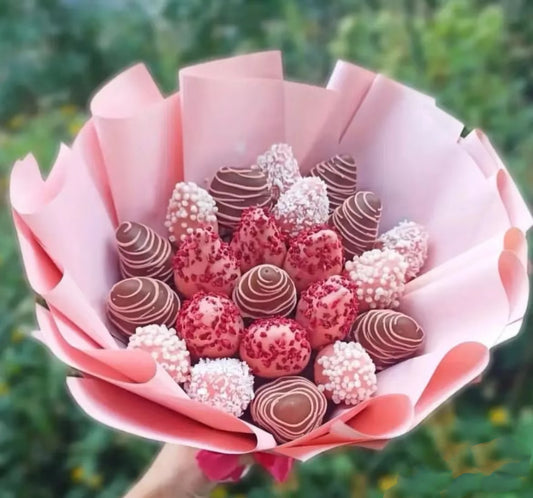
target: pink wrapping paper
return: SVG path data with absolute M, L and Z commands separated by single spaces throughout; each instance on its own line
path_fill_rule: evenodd
M 439 405 L 482 373 L 489 360 L 489 348 L 517 334 L 527 306 L 527 249 L 524 234 L 532 224 L 532 217 L 509 173 L 485 135 L 477 130 L 461 139 L 462 123 L 438 108 L 432 98 L 375 73 L 343 61 L 337 63 L 326 89 L 285 81 L 279 52 L 264 52 L 196 65 L 179 71 L 180 92 L 164 98 L 143 65 L 134 66 L 107 83 L 91 100 L 91 116 L 70 148 L 63 146 L 47 181 L 42 181 L 35 160 L 30 156 L 17 163 L 12 172 L 10 193 L 15 223 L 30 286 L 48 302 L 49 310 L 37 306 L 38 336 L 59 359 L 84 373 L 84 377 L 67 380 L 71 395 L 90 416 L 114 428 L 159 441 L 186 444 L 212 451 L 235 454 L 267 451 L 302 460 L 332 448 L 349 444 L 377 448 L 414 427 Z M 353 153 L 359 164 L 359 189 L 372 189 L 384 200 L 382 231 L 407 217 L 428 227 L 431 243 L 429 259 L 422 275 L 408 284 L 400 309 L 414 317 L 424 328 L 428 340 L 422 353 L 379 374 L 377 396 L 355 407 L 339 410 L 324 425 L 299 440 L 277 446 L 271 435 L 249 423 L 192 401 L 147 354 L 119 349 L 104 315 L 104 297 L 118 277 L 113 231 L 121 220 L 146 222 L 162 234 L 166 201 L 175 182 L 184 178 L 204 185 L 220 166 L 247 167 L 274 142 L 291 143 L 303 172 L 335 153 Z

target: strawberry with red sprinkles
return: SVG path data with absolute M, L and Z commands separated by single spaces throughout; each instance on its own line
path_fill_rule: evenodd
M 194 358 L 216 358 L 233 356 L 238 350 L 241 339 L 244 332 L 244 324 L 238 308 L 229 298 L 220 295 L 203 293 L 194 294 L 192 299 L 186 301 L 178 314 L 176 326 L 179 335 L 185 342 L 189 351 Z
M 325 279 L 330 276 L 342 273 L 343 257 L 342 243 L 336 231 L 325 225 L 321 225 L 302 231 L 290 241 L 289 248 L 284 264 L 284 269 L 292 278 L 299 293 L 314 282 Z
M 271 264 L 277 266 L 281 266 L 285 257 L 287 250 L 285 242 L 285 237 L 278 228 L 273 217 L 265 208 L 257 207 L 251 207 L 244 210 L 239 223 L 230 243 L 230 247 L 233 251 L 240 264 L 241 273 L 243 273 L 256 266 L 263 264 Z
M 343 340 L 349 333 L 357 315 L 358 307 L 358 301 L 356 295 L 356 286 L 350 279 L 339 275 L 334 275 L 325 280 L 316 282 L 303 292 L 297 307 L 295 320 L 308 330 L 311 345 L 313 349 L 318 349 L 337 340 Z
M 229 296 L 241 274 L 237 260 L 228 244 L 221 240 L 219 236 L 211 228 L 199 228 L 186 235 L 173 259 L 174 279 L 178 291 L 189 298 L 201 291 L 218 293 Z
M 245 331 L 240 347 L 240 357 L 248 364 L 255 375 L 266 378 L 273 378 L 288 375 L 294 375 L 300 373 L 306 366 L 310 360 L 311 348 L 307 330 L 295 321 L 287 318 L 276 317 L 257 320 Z

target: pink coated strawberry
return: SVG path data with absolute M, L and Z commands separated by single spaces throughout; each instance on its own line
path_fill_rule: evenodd
M 285 243 L 285 238 L 277 226 L 273 217 L 266 209 L 258 207 L 251 207 L 243 211 L 239 224 L 230 243 L 230 247 L 239 262 L 241 271 L 243 273 L 256 266 L 262 264 L 270 264 L 281 267 L 283 263 L 287 250 Z

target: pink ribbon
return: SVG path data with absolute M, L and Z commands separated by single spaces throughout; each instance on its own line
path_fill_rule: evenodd
M 212 481 L 229 481 L 236 482 L 240 480 L 247 465 L 243 461 L 243 455 L 225 454 L 202 450 L 197 453 L 196 458 L 200 468 L 208 479 Z M 262 452 L 257 452 L 250 455 L 244 455 L 251 457 L 255 462 L 261 466 L 279 483 L 286 481 L 292 469 L 294 460 L 289 457 Z

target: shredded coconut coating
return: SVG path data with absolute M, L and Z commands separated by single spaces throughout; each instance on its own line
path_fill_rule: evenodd
M 366 252 L 359 256 L 355 256 L 352 261 L 346 262 L 345 269 L 351 280 L 355 282 L 357 289 L 356 293 L 360 306 L 360 310 L 394 308 L 398 307 L 405 288 L 406 274 L 408 265 L 403 256 L 389 249 L 375 249 Z
M 242 415 L 254 396 L 254 379 L 247 364 L 235 358 L 221 358 L 217 359 L 201 359 L 191 370 L 191 377 L 190 382 L 186 384 L 185 389 L 190 398 L 238 417 Z
M 257 158 L 256 164 L 266 176 L 268 186 L 272 191 L 274 197 L 278 198 L 280 194 L 286 192 L 301 176 L 299 169 L 298 163 L 293 154 L 292 147 L 283 143 L 273 145 L 263 154 Z
M 135 333 L 129 337 L 128 349 L 140 349 L 148 352 L 157 363 L 178 383 L 183 383 L 189 380 L 190 374 L 190 354 L 186 347 L 185 341 L 180 339 L 173 328 L 168 328 L 164 325 L 157 325 L 153 324 L 142 327 L 138 327 Z
M 404 220 L 390 230 L 382 234 L 377 241 L 377 247 L 390 249 L 396 251 L 404 257 L 408 265 L 406 273 L 406 280 L 408 281 L 416 277 L 420 272 L 427 258 L 429 235 L 425 228 L 420 224 L 410 221 Z
M 306 177 L 298 180 L 291 188 L 281 195 L 273 211 L 274 216 L 282 230 L 291 235 L 296 235 L 300 230 L 327 223 L 329 215 L 329 203 L 326 184 L 319 177 Z

